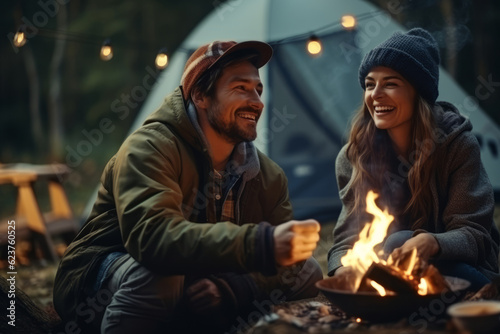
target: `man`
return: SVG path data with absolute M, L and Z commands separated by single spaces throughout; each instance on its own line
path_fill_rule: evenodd
M 278 166 L 254 147 L 252 142 L 256 137 L 256 127 L 264 106 L 261 99 L 263 87 L 257 70 L 269 61 L 273 51 L 268 44 L 255 41 L 238 43 L 217 41 L 200 47 L 187 61 L 181 81 L 181 86 L 168 96 L 161 107 L 146 120 L 142 127 L 129 136 L 104 170 L 96 203 L 87 222 L 62 259 L 55 281 L 54 305 L 65 323 L 82 330 L 106 333 L 147 333 L 169 328 L 184 317 L 203 320 L 207 326 L 220 330 L 231 325 L 235 318 L 254 310 L 260 300 L 270 301 L 312 297 L 318 293 L 313 283 L 322 278 L 321 269 L 311 256 L 319 239 L 319 225 L 315 220 L 293 221 L 285 174 Z

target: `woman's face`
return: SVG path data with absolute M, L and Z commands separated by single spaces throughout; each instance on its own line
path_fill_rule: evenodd
M 372 69 L 365 78 L 365 86 L 364 101 L 374 121 L 376 127 L 380 129 L 387 129 L 392 139 L 397 138 L 405 137 L 410 135 L 411 121 L 415 106 L 416 92 L 412 85 L 397 72 L 389 68 L 380 66 Z

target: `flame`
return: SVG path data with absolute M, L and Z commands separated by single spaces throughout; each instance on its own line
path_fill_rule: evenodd
M 376 282 L 372 280 L 371 279 L 370 283 L 372 287 L 376 289 L 381 296 L 385 296 L 387 294 L 385 289 L 381 285 Z
M 418 294 L 421 295 L 427 295 L 428 291 L 428 284 L 425 278 L 421 278 L 420 282 L 418 286 Z
M 369 191 L 366 197 L 366 201 L 367 207 L 366 211 L 374 216 L 374 217 L 371 223 L 367 223 L 359 234 L 359 239 L 349 251 L 341 259 L 342 266 L 351 266 L 357 273 L 354 284 L 354 291 L 358 291 L 363 276 L 373 262 L 377 263 L 381 262 L 385 263 L 384 259 L 380 259 L 374 251 L 374 247 L 381 243 L 385 238 L 387 234 L 387 230 L 394 217 L 387 212 L 387 210 L 381 211 L 375 203 L 375 199 L 379 196 L 372 191 Z
M 411 275 L 414 268 L 417 262 L 417 249 L 415 246 L 412 251 L 407 269 L 405 270 L 405 274 L 411 277 L 412 277 Z M 413 278 L 409 278 L 411 279 Z
M 447 287 L 446 283 L 435 267 L 431 265 L 426 267 L 418 257 L 418 251 L 416 247 L 412 249 L 410 254 L 405 253 L 403 257 L 399 256 L 395 259 L 390 256 L 385 262 L 383 250 L 376 254 L 376 246 L 382 243 L 387 235 L 388 227 L 395 218 L 386 210 L 382 211 L 375 203 L 375 199 L 379 196 L 372 191 L 369 191 L 366 197 L 366 211 L 374 216 L 373 220 L 365 225 L 359 234 L 359 239 L 354 244 L 352 248 L 341 258 L 341 262 L 344 267 L 351 267 L 352 270 L 347 279 L 344 279 L 346 288 L 353 292 L 357 292 L 363 282 L 363 290 L 368 283 L 377 291 L 380 296 L 386 296 L 388 292 L 391 294 L 390 288 L 370 279 L 363 280 L 368 270 L 375 262 L 379 268 L 388 267 L 387 272 L 391 272 L 400 279 L 407 280 L 412 289 L 416 290 L 419 295 L 424 295 L 436 293 L 440 291 L 444 291 Z M 421 276 L 423 268 L 425 271 L 425 276 Z M 416 282 L 419 282 L 417 290 Z

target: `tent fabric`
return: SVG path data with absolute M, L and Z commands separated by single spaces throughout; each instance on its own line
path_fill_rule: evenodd
M 314 217 L 321 220 L 336 219 L 337 209 L 340 205 L 334 171 L 335 159 L 345 140 L 346 125 L 352 115 L 352 111 L 360 105 L 362 91 L 357 81 L 357 73 L 359 60 L 359 53 L 353 58 L 349 58 L 338 52 L 337 46 L 344 42 L 354 45 L 355 32 L 344 30 L 320 36 L 323 47 L 322 52 L 319 56 L 311 57 L 304 49 L 308 38 L 302 38 L 293 42 L 273 44 L 274 55 L 269 65 L 269 88 L 273 94 L 268 106 L 268 131 L 273 131 L 271 140 L 267 141 L 268 153 L 285 171 L 289 180 L 289 186 L 296 218 Z M 275 120 L 284 114 L 288 117 L 277 126 Z

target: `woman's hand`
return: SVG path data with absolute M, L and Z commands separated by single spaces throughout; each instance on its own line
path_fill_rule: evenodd
M 395 249 L 391 254 L 392 259 L 396 260 L 404 258 L 412 252 L 415 247 L 417 250 L 417 255 L 419 258 L 427 263 L 429 259 L 438 253 L 440 249 L 439 245 L 436 239 L 431 234 L 427 233 L 421 233 L 406 241 L 401 247 Z

